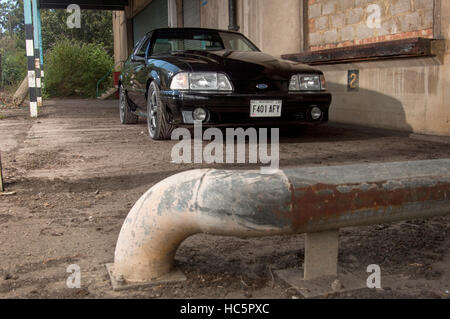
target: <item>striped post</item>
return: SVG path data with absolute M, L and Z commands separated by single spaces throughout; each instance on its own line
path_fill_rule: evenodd
M 42 91 L 41 70 L 41 62 L 40 58 L 41 58 L 39 38 L 39 20 L 40 20 L 38 8 L 37 0 L 32 0 L 33 14 L 34 36 L 34 60 L 36 76 L 36 89 L 37 103 L 38 107 L 42 107 Z
M 42 33 L 41 18 L 39 5 L 37 9 L 38 17 L 37 23 L 38 31 L 39 42 L 40 54 L 40 62 L 41 76 L 42 88 L 44 88 L 44 61 L 43 44 Z
M 34 34 L 32 20 L 32 7 L 31 0 L 24 0 L 25 31 L 26 35 L 26 50 L 27 54 L 28 74 L 29 95 L 30 99 L 30 111 L 31 117 L 37 117 L 38 115 L 37 97 L 36 90 L 36 80 L 35 61 L 34 40 L 33 42 Z

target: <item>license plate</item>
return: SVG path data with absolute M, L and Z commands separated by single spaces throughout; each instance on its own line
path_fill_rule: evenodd
M 282 104 L 282 100 L 252 100 L 250 104 L 250 117 L 254 118 L 259 117 L 281 117 Z

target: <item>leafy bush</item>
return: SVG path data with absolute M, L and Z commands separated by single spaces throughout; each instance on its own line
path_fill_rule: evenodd
M 15 85 L 19 83 L 23 80 L 27 73 L 27 66 L 25 52 L 19 51 L 5 51 L 2 55 L 2 63 L 1 68 L 2 70 L 1 87 L 6 86 Z
M 45 91 L 49 96 L 64 97 L 71 96 L 92 97 L 96 97 L 96 87 L 97 81 L 110 71 L 114 65 L 113 58 L 109 56 L 103 47 L 98 44 L 85 44 L 78 42 L 65 40 L 61 40 L 54 45 L 50 52 L 46 55 L 45 74 Z M 112 86 L 112 75 L 106 81 L 102 82 L 101 91 Z

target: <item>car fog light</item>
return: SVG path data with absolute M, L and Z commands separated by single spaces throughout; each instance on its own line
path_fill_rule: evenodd
M 317 120 L 322 116 L 322 112 L 320 108 L 316 107 L 314 107 L 311 111 L 311 116 L 313 120 Z
M 207 118 L 207 111 L 205 109 L 201 108 L 196 108 L 193 112 L 193 116 L 194 120 L 198 121 L 202 121 L 202 122 L 206 120 Z

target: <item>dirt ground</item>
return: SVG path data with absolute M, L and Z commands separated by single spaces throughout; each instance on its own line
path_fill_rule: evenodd
M 0 196 L 0 298 L 301 298 L 298 293 L 272 274 L 275 269 L 302 267 L 304 250 L 304 235 L 245 240 L 201 235 L 193 236 L 183 243 L 176 256 L 177 266 L 189 279 L 183 283 L 122 292 L 113 292 L 104 264 L 113 262 L 115 245 L 123 221 L 136 200 L 150 187 L 166 177 L 188 169 L 210 167 L 233 169 L 259 168 L 253 165 L 179 165 L 171 163 L 171 147 L 175 142 L 155 142 L 148 137 L 145 123 L 129 126 L 119 125 L 117 101 L 69 100 L 47 101 L 39 119 L 30 120 L 27 109 L 0 109 L 0 147 L 7 191 L 14 191 L 16 195 Z M 339 261 L 341 271 L 350 272 L 366 280 L 368 264 L 379 264 L 382 270 L 382 290 L 365 289 L 326 297 L 331 298 L 450 298 L 450 217 L 438 218 L 341 230 Z M 281 167 L 345 164 L 445 158 L 450 157 L 450 142 L 444 139 L 418 139 L 404 133 L 330 124 L 319 128 L 305 128 L 282 134 L 280 142 Z M 81 265 L 82 289 L 66 288 L 67 267 L 72 264 Z

